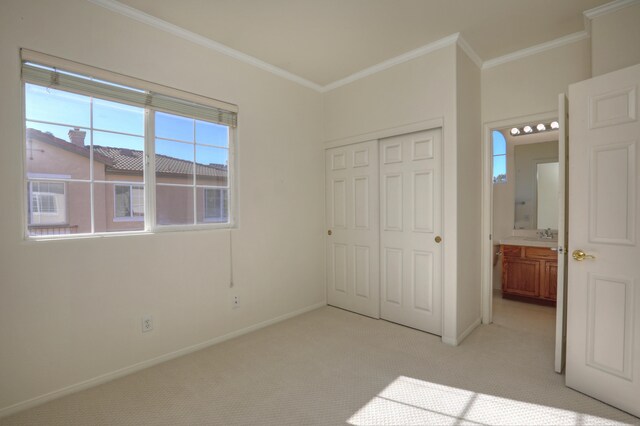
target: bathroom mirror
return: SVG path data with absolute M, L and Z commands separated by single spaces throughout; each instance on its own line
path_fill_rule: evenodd
M 557 198 L 559 177 L 558 148 L 558 141 L 515 145 L 514 150 L 515 185 L 515 208 L 514 229 L 529 229 L 533 230 L 550 228 L 556 230 L 558 226 L 558 202 Z

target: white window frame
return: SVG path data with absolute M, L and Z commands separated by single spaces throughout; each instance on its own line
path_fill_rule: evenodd
M 145 118 L 143 182 L 133 183 L 144 187 L 144 214 L 141 219 L 116 218 L 115 209 L 115 181 L 114 186 L 114 221 L 130 221 L 139 220 L 144 221 L 144 230 L 94 232 L 88 233 L 38 236 L 29 234 L 30 217 L 23 213 L 25 236 L 27 240 L 81 238 L 179 231 L 191 231 L 238 228 L 237 212 L 238 202 L 236 179 L 237 173 L 236 153 L 237 149 L 237 126 L 217 123 L 228 127 L 228 147 L 227 186 L 222 189 L 227 189 L 228 205 L 228 222 L 208 221 L 197 223 L 197 215 L 194 210 L 195 224 L 159 225 L 156 221 L 156 213 L 155 144 L 155 128 L 154 117 L 156 111 L 177 115 L 182 115 L 172 111 L 164 111 L 147 106 L 145 110 Z M 189 102 L 215 106 L 237 114 L 238 109 L 235 105 L 189 93 L 100 69 L 40 53 L 21 49 L 22 61 L 38 63 L 45 66 L 85 75 L 90 75 L 94 78 L 142 90 L 152 90 L 165 96 L 169 96 Z M 25 139 L 23 139 L 23 160 L 27 159 L 26 146 L 26 105 L 25 88 L 27 83 L 41 84 L 24 77 L 21 81 L 22 89 L 22 113 Z M 34 180 L 28 176 L 25 169 L 25 189 L 29 194 L 29 180 Z M 94 204 L 91 198 L 92 224 L 94 215 Z M 22 200 L 27 200 L 25 214 L 28 210 L 29 201 L 25 195 Z M 76 92 L 85 96 L 94 96 L 90 93 Z M 100 98 L 115 102 L 126 103 L 119 100 Z M 68 91 L 64 88 L 52 87 L 57 90 Z M 65 198 L 67 198 L 67 189 L 65 181 Z M 68 223 L 69 212 L 67 208 L 66 214 Z M 23 161 L 23 168 L 26 168 L 26 161 Z M 196 117 L 183 115 L 191 119 Z M 123 185 L 129 183 L 117 182 Z

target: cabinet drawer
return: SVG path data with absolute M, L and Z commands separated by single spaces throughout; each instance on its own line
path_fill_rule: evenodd
M 502 251 L 504 256 L 511 257 L 521 257 L 522 251 L 522 246 L 503 245 Z
M 543 247 L 525 247 L 525 258 L 529 258 L 548 259 L 553 260 L 557 259 L 557 251 L 553 251 L 549 248 Z

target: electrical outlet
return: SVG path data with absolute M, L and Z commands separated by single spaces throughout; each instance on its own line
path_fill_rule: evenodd
M 239 308 L 239 297 L 237 295 L 233 295 L 235 296 L 232 296 L 232 309 L 236 309 Z
M 142 319 L 142 332 L 148 332 L 153 330 L 153 320 L 152 316 L 143 316 Z

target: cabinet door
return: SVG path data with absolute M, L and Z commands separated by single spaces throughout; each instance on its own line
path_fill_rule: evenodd
M 541 296 L 548 299 L 552 300 L 556 300 L 557 294 L 557 271 L 558 269 L 557 262 L 545 262 L 545 270 L 543 276 L 542 289 Z
M 536 260 L 529 260 L 517 258 L 509 258 L 505 257 L 503 268 L 503 292 L 517 295 L 533 297 L 539 297 L 540 262 Z

